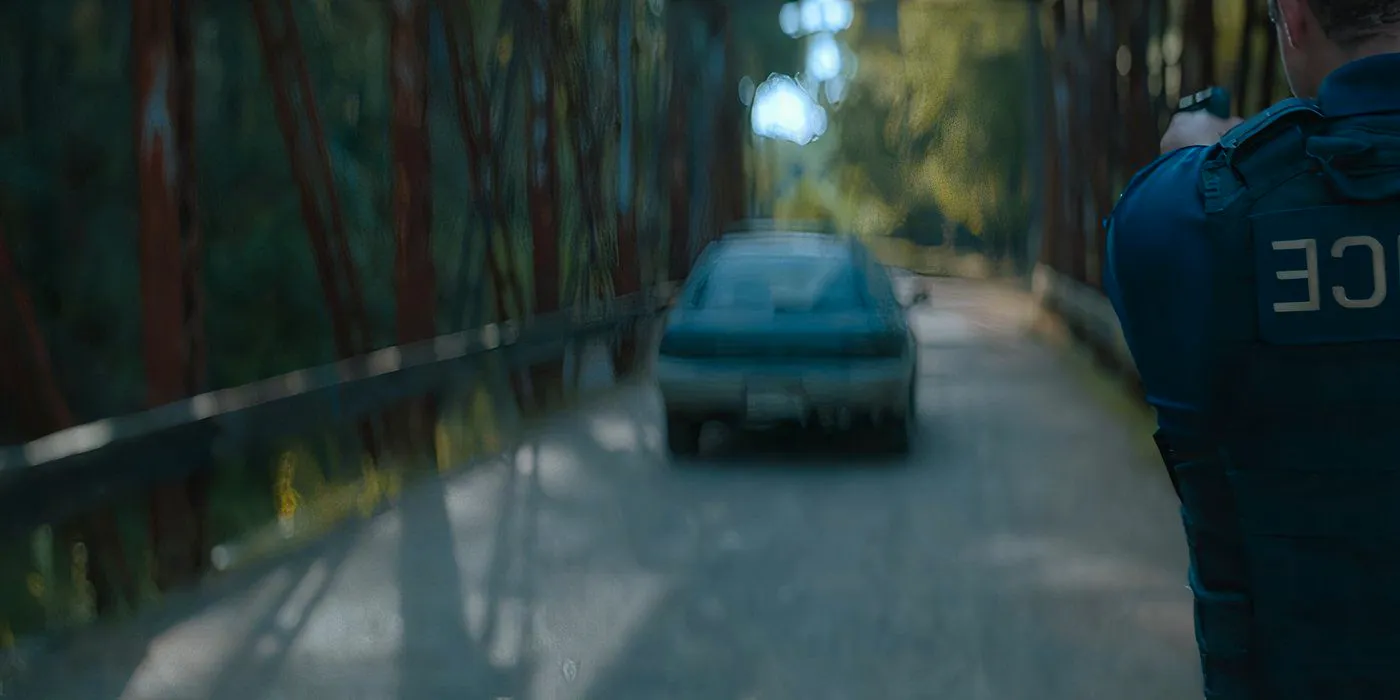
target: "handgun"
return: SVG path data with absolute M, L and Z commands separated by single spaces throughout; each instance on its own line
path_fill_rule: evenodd
M 1182 98 L 1179 102 L 1177 112 L 1179 113 L 1199 110 L 1203 109 L 1212 115 L 1221 119 L 1230 119 L 1232 110 L 1232 98 L 1229 90 L 1219 86 L 1208 88 Z

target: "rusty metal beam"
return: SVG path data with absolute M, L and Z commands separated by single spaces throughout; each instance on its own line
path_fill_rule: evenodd
M 551 22 L 551 7 L 561 0 L 532 0 L 529 15 L 524 23 L 526 30 L 523 45 L 529 47 L 529 90 L 527 96 L 526 123 L 527 158 L 527 185 L 534 250 L 534 313 L 546 313 L 556 310 L 561 302 L 560 291 L 559 230 L 558 210 L 559 188 L 557 157 L 558 144 L 556 119 L 555 76 L 558 48 L 552 39 Z
M 436 331 L 436 273 L 431 250 L 432 202 L 431 162 L 427 118 L 428 92 L 427 46 L 430 15 L 425 0 L 402 0 L 390 4 L 391 22 L 389 71 L 392 108 L 390 133 L 393 167 L 393 226 L 396 245 L 394 272 L 397 306 L 397 339 L 401 344 L 433 337 Z
M 275 111 L 299 194 L 303 218 L 329 313 L 337 355 L 342 358 L 362 354 L 370 348 L 372 341 L 357 272 L 349 252 L 340 203 L 330 166 L 329 152 L 300 45 L 300 39 L 288 0 L 252 0 L 250 4 L 258 34 L 265 69 L 273 95 Z M 276 1 L 276 12 L 268 4 Z M 299 114 L 296 103 L 304 107 Z

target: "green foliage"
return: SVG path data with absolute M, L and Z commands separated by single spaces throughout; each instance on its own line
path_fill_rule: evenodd
M 93 0 L 0 3 L 0 92 L 10 99 L 0 100 L 0 220 L 35 308 L 64 395 L 80 421 L 131 412 L 144 406 L 130 46 L 130 3 Z M 208 372 L 212 389 L 238 385 L 333 359 L 328 310 L 313 262 L 298 192 L 276 116 L 249 3 L 198 3 L 195 25 L 197 174 Z M 392 343 L 394 303 L 388 72 L 388 11 L 382 0 L 292 2 L 342 210 L 377 346 Z M 429 55 L 429 112 L 435 209 L 432 235 L 445 332 L 478 321 L 491 302 L 485 269 L 486 227 L 468 184 L 473 169 L 484 177 L 489 163 L 470 161 L 459 134 L 452 78 L 441 36 L 445 22 L 434 13 Z M 500 197 L 509 220 L 497 235 L 514 254 L 518 282 L 530 289 L 532 245 L 525 192 L 525 73 L 508 83 L 509 64 L 523 53 L 512 0 L 454 3 L 472 12 L 477 59 L 491 114 L 501 130 L 492 141 L 502 169 Z M 626 0 L 636 16 L 637 163 L 652 171 L 637 190 L 640 243 L 654 250 L 660 238 L 663 148 L 669 80 L 666 19 L 649 0 Z M 605 205 L 592 229 L 584 219 L 577 172 L 566 122 L 585 116 L 579 108 L 566 106 L 560 89 L 561 262 L 566 274 L 609 269 L 614 254 L 592 236 L 613 237 L 614 178 L 603 177 Z M 244 534 L 274 513 L 272 455 L 251 455 L 218 468 L 209 517 L 219 539 Z M 0 549 L 0 649 L 14 631 L 35 631 L 56 618 L 29 589 L 26 542 Z M 601 102 L 615 97 L 614 71 L 593 37 L 617 31 L 616 3 L 575 0 L 573 19 L 589 50 L 587 72 Z M 313 435 L 298 445 L 318 473 L 315 487 L 339 498 L 345 484 L 379 483 L 360 473 L 359 455 L 322 447 Z M 477 436 L 494 407 L 476 404 L 460 411 L 462 456 L 499 443 L 499 436 Z M 603 141 L 603 170 L 611 172 L 617 137 L 608 118 L 599 118 L 594 135 Z M 17 431 L 0 421 L 0 444 L 17 440 Z M 11 299 L 2 299 L 0 321 L 9 329 Z M 51 542 L 46 548 L 66 552 L 66 542 Z M 351 474 L 331 473 L 349 462 Z
M 1024 240 L 1028 211 L 1025 165 L 1030 134 L 1028 75 L 1035 57 L 1027 54 L 1027 34 L 1031 29 L 1027 9 L 1015 3 L 901 4 L 898 35 L 863 33 L 859 20 L 849 33 L 859 71 L 833 118 L 840 146 L 829 167 L 837 183 L 854 198 L 842 216 L 849 228 L 868 235 L 892 233 L 913 213 L 932 209 L 1002 251 L 1011 240 Z

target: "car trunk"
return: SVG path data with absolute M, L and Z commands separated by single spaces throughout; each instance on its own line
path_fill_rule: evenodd
M 661 346 L 662 354 L 675 357 L 824 358 L 849 357 L 887 357 L 901 355 L 906 337 L 901 329 L 891 327 L 869 310 L 835 312 L 726 311 L 693 311 L 678 319 L 667 330 Z

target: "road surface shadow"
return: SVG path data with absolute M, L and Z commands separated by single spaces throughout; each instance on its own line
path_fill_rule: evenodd
M 95 700 L 113 698 L 168 696 L 167 688 L 145 689 L 141 672 L 149 666 L 153 654 L 160 652 L 162 639 L 200 617 L 225 615 L 240 607 L 262 607 L 266 612 L 235 640 L 235 650 L 219 663 L 222 670 L 200 695 L 212 698 L 250 697 L 237 688 L 262 685 L 277 674 L 277 659 L 257 660 L 257 641 L 267 634 L 273 643 L 283 643 L 295 636 L 278 629 L 276 615 L 301 588 L 304 612 L 297 624 L 302 624 L 325 593 L 325 586 L 301 587 L 314 576 L 328 581 L 361 536 L 365 521 L 354 519 L 322 539 L 307 544 L 278 557 L 249 564 L 244 568 L 209 579 L 200 585 L 171 592 L 155 607 L 131 617 L 104 620 L 92 627 L 76 630 L 44 651 L 5 690 L 4 697 L 41 700 Z
M 534 582 L 530 553 L 534 537 L 532 512 L 538 485 L 534 477 L 532 448 L 528 442 L 516 448 L 514 464 L 501 465 L 503 479 L 495 498 L 498 508 L 489 562 L 480 596 L 487 605 L 479 634 L 471 633 L 454 523 L 449 512 L 449 482 L 434 476 L 418 486 L 414 498 L 398 510 L 402 527 L 402 539 L 397 551 L 399 608 L 402 624 L 398 699 L 461 697 L 464 690 L 481 697 L 516 697 L 525 688 L 532 674 L 531 626 L 519 627 L 506 617 L 518 607 L 527 610 L 532 606 Z
M 220 662 L 221 669 L 209 688 L 209 700 L 243 700 L 267 696 L 274 685 L 288 656 L 288 652 L 328 593 L 336 574 L 359 541 L 360 527 L 352 527 L 352 534 L 340 533 L 330 537 L 315 559 L 309 563 L 298 577 L 298 584 L 289 587 L 278 605 L 268 607 L 244 637 L 240 645 Z

